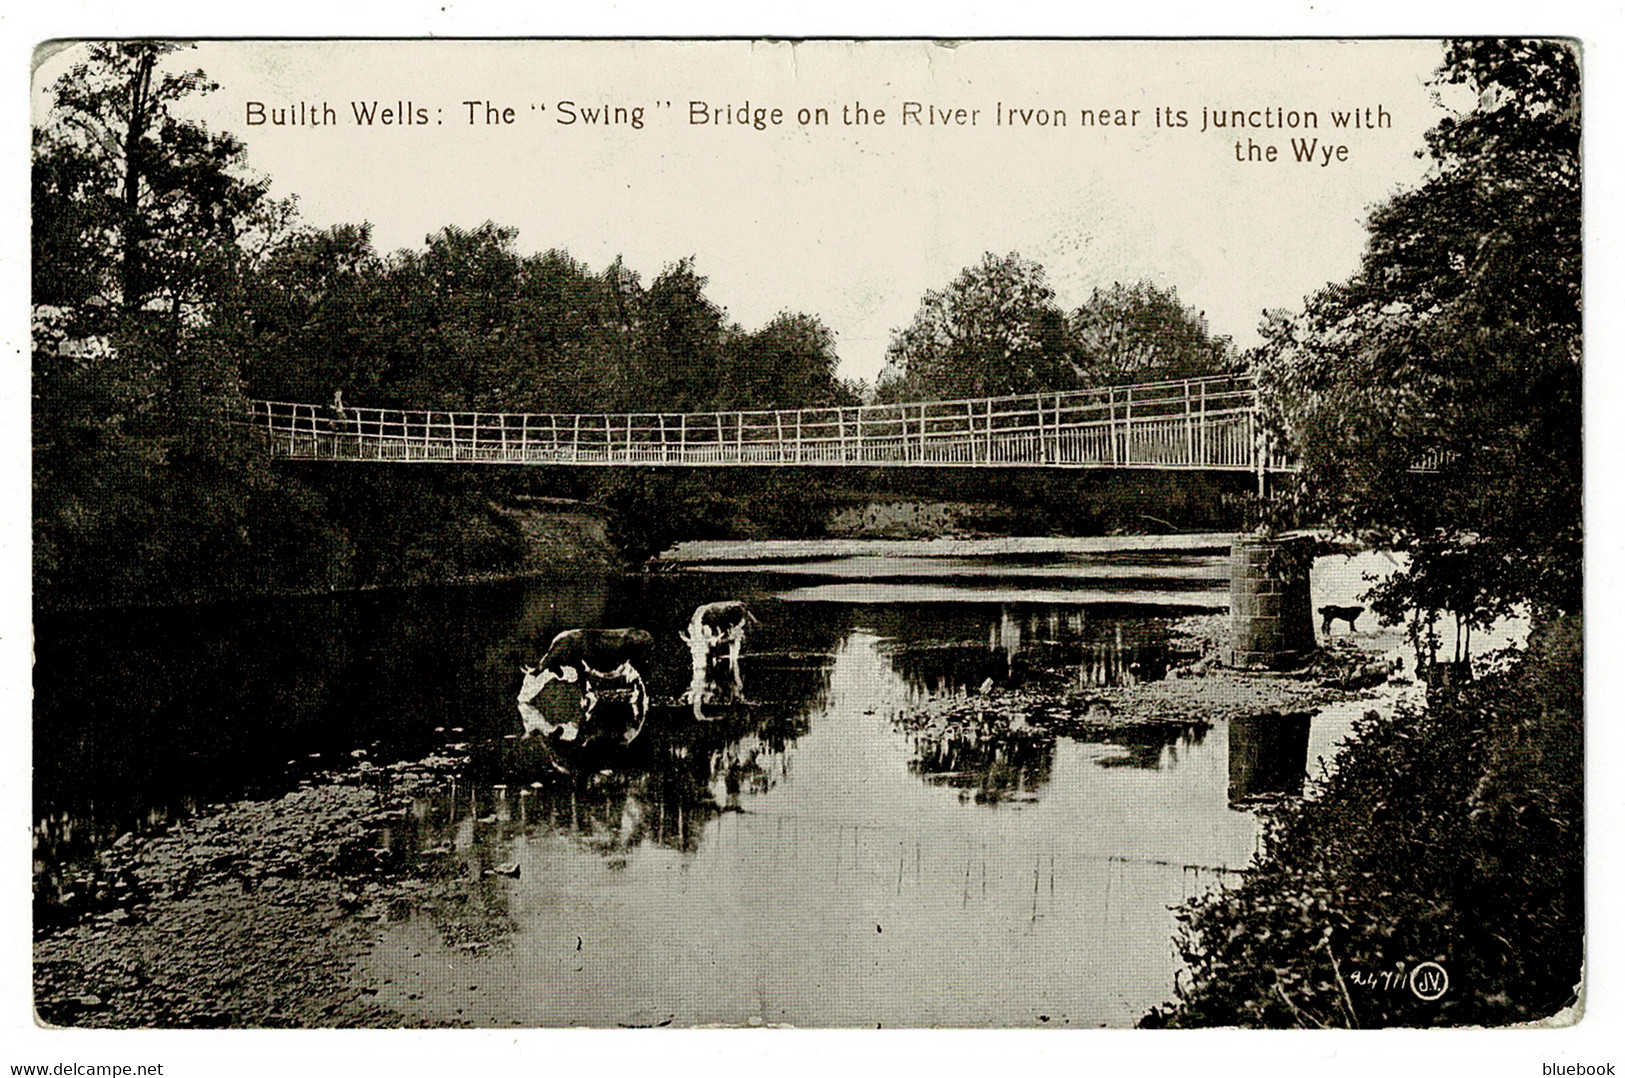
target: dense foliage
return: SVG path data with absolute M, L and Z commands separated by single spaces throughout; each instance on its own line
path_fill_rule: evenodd
M 528 256 L 517 252 L 515 230 L 488 223 L 471 230 L 449 227 L 427 237 L 423 250 L 379 254 L 365 225 L 296 230 L 280 240 L 245 283 L 241 303 L 249 314 L 237 345 L 244 358 L 245 390 L 253 397 L 324 402 L 338 389 L 350 405 L 548 412 L 709 409 L 855 403 L 854 390 L 839 380 L 833 334 L 814 316 L 783 312 L 757 332 L 744 331 L 707 297 L 691 258 L 671 264 L 647 287 L 618 261 L 597 273 L 559 249 Z
M 1564 619 L 1535 633 L 1524 660 L 1451 698 L 1434 700 L 1427 711 L 1365 717 L 1317 796 L 1276 809 L 1254 872 L 1239 885 L 1189 902 L 1179 910 L 1181 952 L 1189 966 L 1174 1006 L 1148 1016 L 1145 1024 L 1329 1027 L 1501 1025 L 1550 1017 L 1576 1001 L 1582 973 L 1584 934 L 1583 715 L 1579 622 Z M 1427 1001 L 1409 988 L 1409 972 L 1425 961 L 1443 966 L 1451 986 L 1440 999 Z
M 838 379 L 834 335 L 814 316 L 786 310 L 754 332 L 740 328 L 709 298 L 692 259 L 678 259 L 646 286 L 619 261 L 596 273 L 559 249 L 523 255 L 509 227 L 441 228 L 415 250 L 379 253 L 367 225 L 301 226 L 292 204 L 271 201 L 266 181 L 249 173 L 240 142 L 177 117 L 175 105 L 215 87 L 202 71 L 176 71 L 179 46 L 143 42 L 96 44 L 50 91 L 53 109 L 33 135 L 33 418 L 35 595 L 42 607 L 153 603 L 256 593 L 418 582 L 511 569 L 524 558 L 520 530 L 494 501 L 516 493 L 596 493 L 564 477 L 529 475 L 524 480 L 426 469 L 390 476 L 274 466 L 218 420 L 247 396 L 322 403 L 341 391 L 348 404 L 522 411 L 683 410 L 857 403 L 857 388 Z
M 1117 384 L 1200 377 L 1228 371 L 1236 366 L 1237 358 L 1228 337 L 1212 335 L 1203 314 L 1181 303 L 1175 288 L 1162 289 L 1143 281 L 1130 285 L 1115 283 L 1108 289 L 1096 288 L 1082 305 L 1068 315 L 1068 326 L 1090 384 Z
M 1037 392 L 1046 389 L 1071 388 L 1077 380 L 1077 364 L 1066 331 L 1065 320 L 1042 267 L 1013 253 L 1001 258 L 988 252 L 977 266 L 966 268 L 942 290 L 927 291 L 911 324 L 893 333 L 880 386 L 881 400 L 944 399 Z
M 1434 657 L 1433 612 L 1446 611 L 1466 631 L 1526 606 L 1537 626 L 1522 657 L 1465 689 L 1432 684 L 1428 710 L 1362 721 L 1316 797 L 1280 808 L 1246 882 L 1185 904 L 1180 947 L 1190 968 L 1173 1006 L 1147 1015 L 1146 1024 L 1274 1026 L 1496 1025 L 1547 1018 L 1576 1002 L 1584 960 L 1583 697 L 1579 617 L 1582 602 L 1579 83 L 1574 47 L 1557 41 L 1461 41 L 1447 45 L 1437 84 L 1470 90 L 1474 105 L 1428 133 L 1429 179 L 1376 209 L 1361 271 L 1309 299 L 1301 313 L 1272 315 L 1253 359 L 1274 422 L 1303 462 L 1283 517 L 1323 523 L 1408 555 L 1406 567 L 1372 592 L 1374 607 L 1391 623 L 1410 613 L 1420 658 Z M 1450 988 L 1436 1000 L 1411 990 L 1408 974 L 1427 961 L 1444 967 Z
M 835 500 L 824 479 L 791 469 L 755 470 L 744 476 L 716 473 L 676 473 L 660 470 L 616 472 L 603 481 L 600 498 L 610 512 L 609 539 L 629 562 L 640 565 L 680 540 L 711 539 L 812 538 L 822 536 Z
M 894 332 L 878 389 L 881 400 L 940 399 L 1017 394 L 1199 376 L 1227 371 L 1236 362 L 1228 339 L 1210 335 L 1204 316 L 1179 302 L 1177 291 L 1142 282 L 1094 290 L 1086 302 L 1071 313 L 1062 312 L 1042 266 L 1012 253 L 1001 258 L 989 252 L 977 266 L 967 267 L 943 289 L 926 292 L 911 324 Z
M 1266 341 L 1251 355 L 1276 422 L 1303 462 L 1292 508 L 1297 520 L 1325 523 L 1410 556 L 1410 566 L 1374 594 L 1377 609 L 1393 620 L 1409 609 L 1449 611 L 1463 628 L 1483 625 L 1513 604 L 1529 602 L 1559 610 L 1579 611 L 1582 591 L 1581 266 L 1578 63 L 1572 44 L 1540 41 L 1465 41 L 1449 44 L 1436 81 L 1471 92 L 1473 107 L 1440 123 L 1426 138 L 1433 169 L 1424 183 L 1379 207 L 1369 221 L 1370 239 L 1359 273 L 1310 297 L 1301 313 L 1272 313 L 1263 328 Z
M 201 72 L 167 73 L 161 68 L 173 46 L 99 43 L 53 88 L 53 121 L 34 132 L 32 403 L 35 595 L 42 605 L 135 603 L 156 597 L 183 598 L 276 581 L 305 587 L 321 577 L 333 537 L 310 501 L 209 421 L 237 390 L 235 359 L 211 318 L 219 295 L 229 291 L 277 209 L 266 200 L 264 184 L 246 175 L 238 142 L 176 119 L 170 107 L 187 96 L 213 89 Z

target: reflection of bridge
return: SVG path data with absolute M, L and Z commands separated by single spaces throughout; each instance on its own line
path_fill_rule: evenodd
M 244 422 L 263 434 L 274 454 L 291 459 L 397 462 L 445 462 L 599 466 L 789 466 L 1149 468 L 1261 472 L 1290 466 L 1261 438 L 1256 389 L 1249 378 L 1226 376 L 1034 395 L 795 410 L 694 413 L 540 414 L 391 410 L 254 401 Z

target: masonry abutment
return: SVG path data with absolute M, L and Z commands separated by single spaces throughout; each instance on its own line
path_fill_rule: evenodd
M 1309 578 L 1313 555 L 1313 540 L 1304 537 L 1268 538 L 1244 534 L 1233 541 L 1229 564 L 1230 598 L 1229 644 L 1225 661 L 1233 667 L 1255 669 L 1286 669 L 1304 664 L 1315 651 L 1316 641 L 1311 605 Z

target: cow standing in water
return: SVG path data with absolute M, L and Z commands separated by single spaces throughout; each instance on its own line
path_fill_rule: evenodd
M 709 669 L 726 647 L 726 660 L 731 670 L 733 699 L 744 700 L 742 675 L 739 662 L 747 623 L 759 623 L 743 602 L 725 601 L 702 605 L 695 610 L 687 630 L 678 634 L 691 651 L 691 685 L 686 695 L 696 719 L 704 721 L 701 705 L 713 699 L 715 695 L 709 680 Z
M 571 629 L 556 635 L 546 653 L 536 665 L 521 667 L 525 676 L 518 698 L 519 704 L 530 704 L 552 680 L 581 685 L 583 721 L 590 719 L 598 703 L 598 696 L 594 683 L 618 681 L 630 687 L 632 709 L 637 723 L 625 739 L 629 742 L 635 736 L 647 714 L 650 702 L 644 674 L 649 668 L 654 639 L 647 631 L 635 628 L 620 629 Z

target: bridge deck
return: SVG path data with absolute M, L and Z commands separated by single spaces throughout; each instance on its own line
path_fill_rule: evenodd
M 345 408 L 342 413 L 321 405 L 255 401 L 243 421 L 262 434 L 272 452 L 289 459 L 394 462 L 442 462 L 587 466 L 855 466 L 1140 468 L 1257 471 L 1261 449 L 1254 386 L 1246 378 L 1218 377 L 1035 395 L 836 408 L 698 413 L 532 414 Z M 1286 466 L 1272 457 L 1269 469 Z

